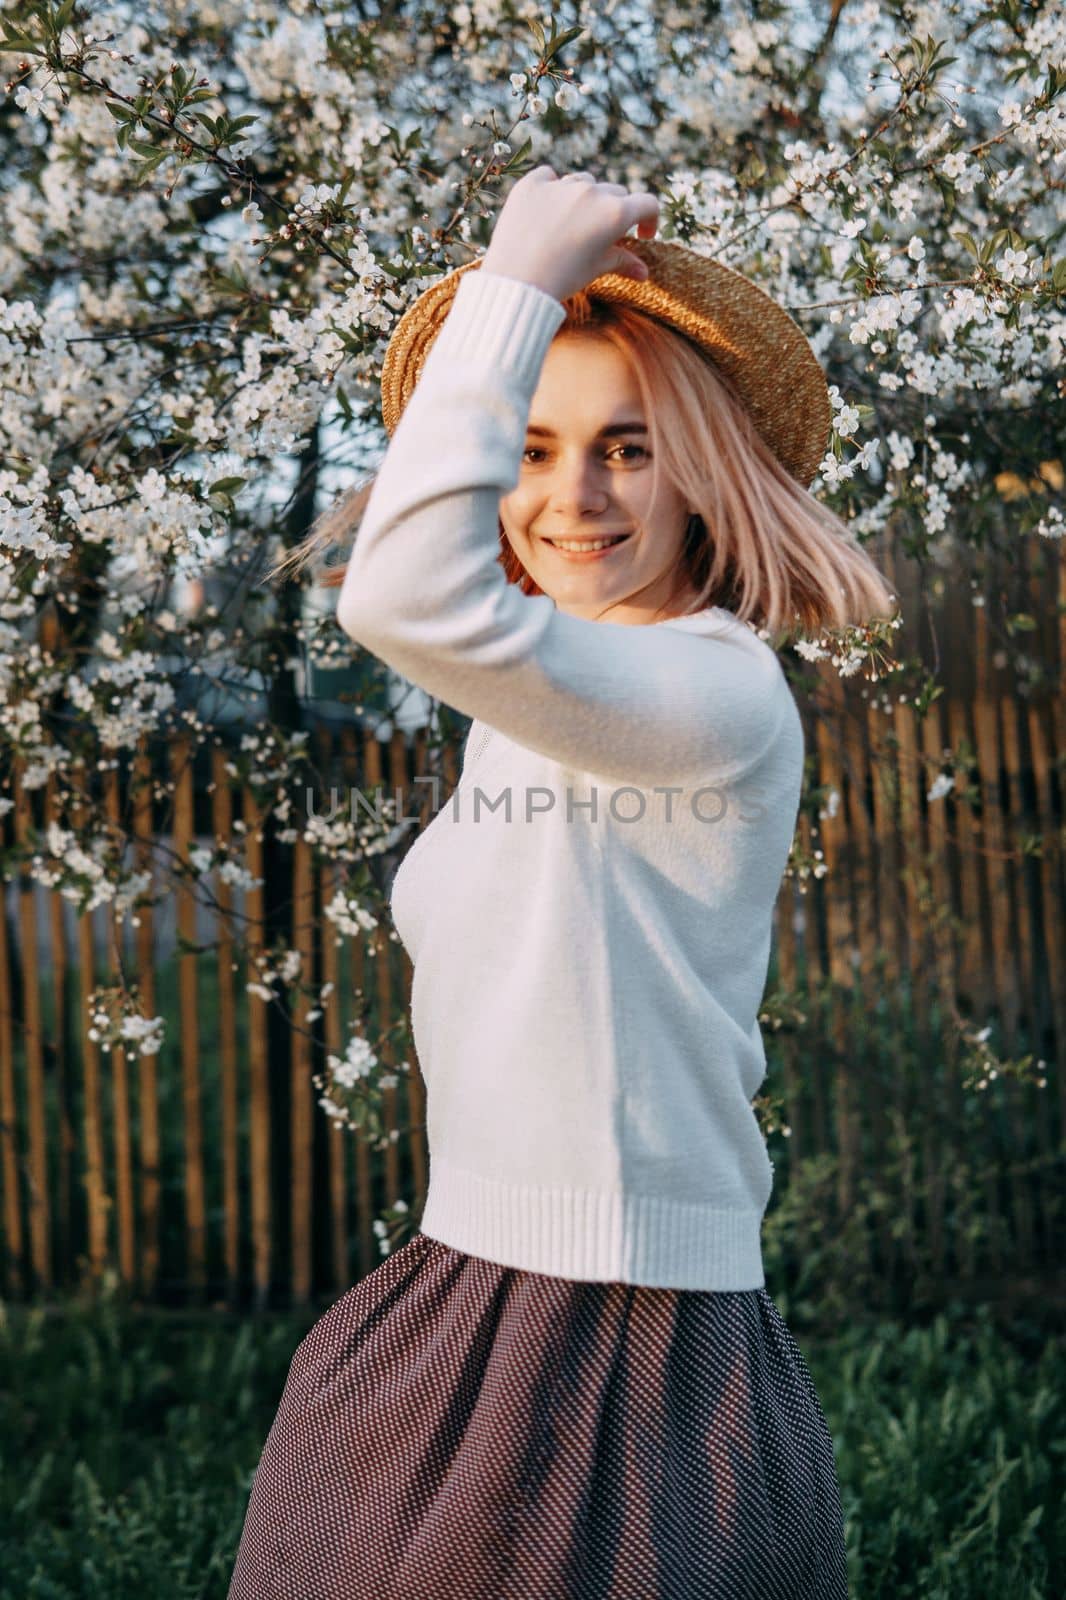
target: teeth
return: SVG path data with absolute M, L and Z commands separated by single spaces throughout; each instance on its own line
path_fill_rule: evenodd
M 549 541 L 553 547 L 567 551 L 578 552 L 592 551 L 607 548 L 621 542 L 625 535 L 620 537 L 592 542 L 588 541 L 572 542 L 557 541 L 553 540 Z

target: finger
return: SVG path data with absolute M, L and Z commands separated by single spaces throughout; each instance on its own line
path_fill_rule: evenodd
M 636 223 L 638 230 L 638 237 L 652 238 L 657 230 L 659 218 L 659 202 L 656 196 L 647 192 L 628 195 L 627 215 L 629 219 L 626 231 Z
M 605 270 L 636 280 L 642 281 L 648 278 L 649 272 L 647 265 L 631 251 L 623 247 L 618 247 L 615 252 L 614 263 Z

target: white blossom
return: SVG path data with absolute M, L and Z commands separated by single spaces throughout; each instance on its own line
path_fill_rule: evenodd
M 656 185 L 672 236 L 754 280 L 795 313 L 832 382 L 832 429 L 812 492 L 828 499 L 846 488 L 853 532 L 877 535 L 903 517 L 920 517 L 934 567 L 953 572 L 959 544 L 987 519 L 988 453 L 920 418 L 994 417 L 997 439 L 1052 393 L 1066 362 L 1066 317 L 1046 288 L 1066 155 L 1065 97 L 1037 109 L 1049 71 L 1063 62 L 1063 24 L 1055 7 L 989 18 L 972 40 L 953 9 L 919 0 L 902 21 L 869 0 L 856 7 L 825 133 L 803 117 L 806 46 L 786 17 L 716 17 L 696 28 L 688 8 L 669 5 L 633 37 L 628 7 L 589 7 L 585 83 L 569 81 L 560 57 L 536 80 L 537 44 L 490 0 L 450 7 L 457 47 L 399 17 L 376 26 L 372 68 L 331 50 L 333 16 L 301 2 L 264 18 L 222 7 L 208 52 L 192 26 L 171 37 L 153 0 L 99 53 L 116 96 L 165 81 L 173 57 L 209 86 L 204 115 L 238 104 L 257 118 L 214 170 L 175 151 L 138 185 L 102 93 L 86 83 L 69 98 L 36 56 L 9 93 L 11 159 L 0 176 L 0 357 L 4 442 L 0 471 L 0 737 L 23 762 L 25 787 L 79 790 L 74 728 L 93 778 L 146 742 L 165 749 L 179 731 L 199 742 L 245 730 L 222 771 L 259 788 L 274 838 L 307 845 L 345 876 L 323 912 L 330 938 L 368 940 L 384 922 L 383 896 L 358 874 L 358 863 L 393 848 L 405 830 L 295 814 L 296 770 L 306 752 L 268 726 L 269 673 L 286 671 L 307 690 L 311 672 L 351 667 L 352 653 L 327 605 L 300 612 L 271 659 L 278 595 L 259 580 L 318 437 L 323 504 L 342 475 L 366 471 L 382 439 L 375 410 L 384 350 L 401 317 L 422 291 L 484 246 L 505 187 L 470 183 L 523 145 L 558 172 L 590 168 L 605 148 L 622 184 L 645 187 L 650 157 L 626 62 L 635 47 L 658 105 Z M 97 806 L 83 827 L 60 814 L 36 842 L 26 875 L 77 906 L 134 915 L 154 879 L 121 856 Z M 189 852 L 189 891 L 261 889 L 241 848 L 251 830 L 236 816 L 229 838 L 198 840 Z M 895 117 L 898 76 L 887 68 L 910 34 L 944 38 L 957 61 L 948 82 L 912 92 L 907 117 Z M 1052 487 L 1002 509 L 1017 539 L 1062 539 L 1061 491 Z M 297 951 L 272 951 L 248 988 L 266 1003 L 305 975 Z M 801 639 L 798 654 L 853 676 L 864 653 Z M 150 1044 L 153 1018 L 122 1034 L 113 1009 L 101 1006 L 100 1043 Z M 953 100 L 961 82 L 1004 137 L 993 148 Z M 268 200 L 238 163 L 265 148 L 277 169 Z M 39 620 L 60 609 L 78 643 L 44 649 Z M 1009 237 L 982 277 L 961 233 L 983 243 Z M 197 202 L 220 181 L 223 212 L 204 220 Z M 341 1067 L 358 1089 L 369 1058 L 356 1052 Z M 803 120 L 778 143 L 781 109 Z M 221 478 L 243 479 L 230 498 L 209 490 Z M 418 131 L 401 162 L 390 146 Z M 603 108 L 612 100 L 627 107 L 620 125 Z M 107 258 L 120 266 L 101 276 L 88 265 Z M 749 155 L 766 141 L 766 174 Z M 156 803 L 173 798 L 165 776 Z

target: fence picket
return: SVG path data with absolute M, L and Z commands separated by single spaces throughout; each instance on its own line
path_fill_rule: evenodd
M 253 1292 L 257 1309 L 265 1309 L 270 1295 L 272 1275 L 271 1127 L 267 1014 L 267 1000 L 247 986 L 260 983 L 259 962 L 263 959 L 265 947 L 265 898 L 263 884 L 263 823 L 260 808 L 249 784 L 243 789 L 242 823 L 246 848 L 246 866 L 254 885 L 244 892 L 247 958 L 245 972 L 248 1012 L 250 1189 L 252 1232 Z
M 6 894 L 0 913 L 0 1152 L 3 1162 L 4 1276 L 5 1291 L 13 1297 L 23 1293 L 25 1268 L 23 1220 L 19 1177 L 22 1147 L 18 1127 L 14 1051 L 14 1024 L 16 1015 L 12 992 Z M 0 845 L 6 844 L 4 821 L 0 818 Z
M 151 1053 L 138 1056 L 140 1260 L 139 1279 L 142 1293 L 151 1298 L 157 1293 L 161 1266 L 161 1165 L 157 1055 Z M 131 784 L 132 798 L 132 828 L 137 871 L 150 874 L 148 894 L 154 894 L 155 878 L 153 805 L 154 779 L 146 742 L 142 736 L 134 758 Z M 135 934 L 136 979 L 144 1016 L 156 1017 L 154 906 L 148 902 L 137 911 Z
M 220 1087 L 224 1256 L 228 1300 L 234 1301 L 239 1293 L 240 1262 L 239 1115 L 237 1017 L 234 990 L 232 921 L 235 895 L 229 882 L 216 870 L 215 896 L 220 910 L 216 966 L 219 998 Z M 228 841 L 232 834 L 233 806 L 225 752 L 216 746 L 211 753 L 211 775 L 212 828 L 216 839 Z
M 77 918 L 76 951 L 67 956 L 62 897 L 49 895 L 46 929 L 35 896 L 15 890 L 20 947 L 48 952 L 52 962 L 23 962 L 25 988 L 13 988 L 9 921 L 0 926 L 0 1149 L 3 1155 L 4 1286 L 14 1295 L 42 1285 L 42 1260 L 61 1283 L 79 1256 L 97 1276 L 112 1260 L 149 1300 L 176 1286 L 267 1306 L 275 1293 L 303 1305 L 323 1291 L 342 1290 L 380 1263 L 374 1216 L 403 1195 L 420 1207 L 428 1178 L 424 1080 L 407 1032 L 413 969 L 385 920 L 370 936 L 340 942 L 322 912 L 340 879 L 334 866 L 315 867 L 308 843 L 293 847 L 291 942 L 309 984 L 334 986 L 327 1000 L 298 998 L 287 1064 L 292 1115 L 282 1137 L 288 1149 L 291 1228 L 283 1260 L 273 1237 L 274 1164 L 266 999 L 246 989 L 264 952 L 264 888 L 236 891 L 218 876 L 210 947 L 190 887 L 177 888 L 179 1007 L 175 1089 L 182 1101 L 184 1169 L 175 1188 L 185 1207 L 186 1266 L 170 1258 L 180 1241 L 162 1241 L 158 1058 L 137 1054 L 137 1075 L 118 1050 L 105 1057 L 85 1033 L 88 994 L 123 958 L 111 928 L 102 971 L 93 912 Z M 889 1168 L 899 1134 L 917 1144 L 917 1164 L 902 1147 L 896 1211 L 875 1213 L 867 1242 L 887 1270 L 947 1272 L 949 1248 L 963 1277 L 1005 1268 L 1008 1247 L 1019 1266 L 1037 1266 L 1051 1244 L 1056 1213 L 1054 1164 L 1066 1115 L 1063 1075 L 1047 1095 L 1005 1086 L 1013 1145 L 1036 1150 L 1038 1171 L 1005 1161 L 961 1135 L 966 1104 L 949 1028 L 933 1033 L 933 1003 L 950 1002 L 981 1025 L 987 996 L 1012 1040 L 1031 1021 L 1037 1050 L 1060 1049 L 1064 1031 L 1061 790 L 1052 753 L 1061 734 L 1061 698 L 1029 704 L 1024 725 L 1012 725 L 1013 708 L 943 697 L 920 719 L 912 706 L 859 707 L 830 674 L 806 743 L 817 783 L 841 796 L 833 816 L 798 819 L 797 849 L 823 848 L 827 876 L 784 882 L 775 914 L 776 975 L 783 989 L 826 1001 L 805 1030 L 830 1042 L 825 1064 L 811 1063 L 789 1032 L 778 1035 L 791 1171 L 822 1151 L 838 1157 L 834 1210 L 842 1222 L 861 1198 L 869 1166 Z M 312 1082 L 313 1038 L 330 1054 L 342 1054 L 346 1025 L 362 1020 L 388 1068 L 406 1054 L 411 1070 L 383 1094 L 385 1131 L 400 1134 L 379 1152 L 322 1119 Z M 424 785 L 412 796 L 409 775 L 431 764 L 426 730 L 381 741 L 351 725 L 317 735 L 322 771 L 371 796 L 386 772 L 406 816 L 431 803 Z M 185 740 L 163 753 L 174 785 L 173 829 L 168 839 L 154 802 L 163 796 L 143 742 L 131 763 L 129 798 L 136 865 L 153 867 L 155 847 L 184 861 L 194 843 L 196 780 Z M 252 878 L 263 877 L 263 815 L 222 747 L 204 753 L 213 834 L 244 841 Z M 983 795 L 981 827 L 961 793 L 923 800 L 944 746 L 969 735 L 972 708 Z M 217 951 L 219 1072 L 201 1064 L 197 941 Z M 157 1012 L 153 908 L 141 905 L 135 925 L 135 978 L 144 1016 Z M 919 1070 L 874 1055 L 873 1007 L 892 1025 L 916 1029 Z M 454 742 L 433 756 L 445 802 L 458 777 L 460 748 Z M 1030 905 L 1017 840 L 1030 827 L 1044 833 L 1044 850 L 1031 861 Z M 121 820 L 122 766 L 99 780 L 108 820 Z M 31 1204 L 33 1170 L 44 1171 L 49 1226 L 43 1236 Z M 1001 903 L 1032 916 L 1027 935 L 987 914 Z M 207 1230 L 206 1192 L 223 1196 L 219 1250 Z M 54 1044 L 42 1025 L 41 982 L 56 996 Z M 249 932 L 246 979 L 233 973 L 236 929 Z M 25 797 L 7 828 L 28 839 L 33 797 Z M 204 1096 L 220 1116 L 220 1137 L 203 1146 Z M 64 975 L 71 958 L 80 1015 L 66 1017 Z M 64 1149 L 63 1108 L 72 1094 L 83 1108 Z M 329 1248 L 315 1249 L 320 1205 L 330 1224 Z M 990 1262 L 982 1255 L 981 1226 L 989 1229 Z M 980 943 L 981 921 L 991 924 L 987 950 Z M 999 804 L 1000 751 L 1007 788 Z M 86 1190 L 84 1218 L 74 1175 Z

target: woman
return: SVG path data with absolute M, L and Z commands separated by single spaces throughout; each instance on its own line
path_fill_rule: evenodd
M 805 1361 L 764 1285 L 759 1233 L 773 1175 L 751 1102 L 766 1069 L 756 1016 L 767 974 L 772 912 L 793 835 L 802 776 L 803 730 L 778 657 L 759 632 L 866 617 L 892 596 L 848 531 L 805 492 L 826 444 L 831 412 L 823 373 L 796 324 L 753 284 L 677 245 L 656 241 L 656 197 L 540 166 L 513 186 L 483 259 L 441 279 L 406 312 L 389 344 L 381 385 L 390 446 L 371 493 L 341 501 L 299 556 L 331 544 L 364 511 L 337 605 L 344 631 L 423 689 L 474 718 L 457 793 L 410 850 L 392 884 L 392 916 L 414 964 L 412 1026 L 426 1090 L 431 1182 L 418 1233 L 320 1318 L 298 1348 L 256 1477 L 229 1596 L 238 1600 L 846 1600 L 843 1518 L 830 1436 Z

